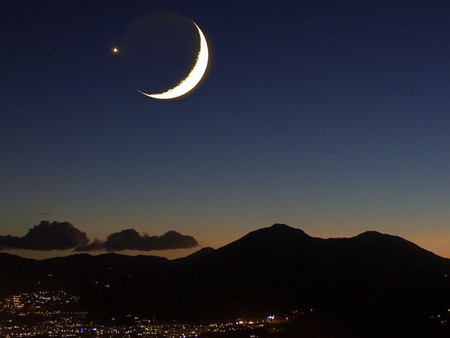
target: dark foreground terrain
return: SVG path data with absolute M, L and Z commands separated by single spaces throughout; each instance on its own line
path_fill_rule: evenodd
M 0 254 L 0 294 L 2 298 L 22 292 L 35 292 L 41 290 L 62 290 L 80 297 L 76 306 L 87 312 L 93 320 L 107 322 L 112 318 L 128 314 L 201 323 L 260 317 L 270 314 L 287 314 L 297 310 L 305 314 L 257 333 L 259 337 L 449 337 L 450 291 L 450 261 L 425 250 L 399 237 L 368 231 L 352 238 L 326 239 L 310 237 L 301 230 L 280 224 L 275 225 L 255 231 L 232 243 L 216 250 L 206 248 L 186 258 L 173 260 L 150 256 L 128 256 L 113 254 L 94 256 L 83 254 L 43 260 L 31 260 L 7 254 Z M 249 337 L 249 332 L 239 332 L 235 335 Z M 210 337 L 221 336 L 217 332 Z

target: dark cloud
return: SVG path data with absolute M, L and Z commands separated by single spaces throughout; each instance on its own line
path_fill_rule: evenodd
M 103 244 L 103 242 L 97 239 L 95 239 L 90 243 L 88 243 L 82 244 L 73 249 L 75 250 L 74 251 L 84 252 L 91 251 L 99 251 L 104 249 Z
M 90 242 L 86 234 L 67 222 L 55 222 L 41 221 L 41 223 L 31 228 L 25 236 L 20 237 L 8 235 L 6 236 L 0 236 L 0 250 L 11 249 L 22 249 L 48 251 L 53 250 L 65 250 L 72 249 L 79 252 L 96 251 L 104 250 L 109 251 L 135 250 L 142 251 L 166 250 L 170 249 L 191 248 L 199 245 L 198 243 L 192 236 L 184 235 L 174 231 L 169 231 L 161 236 L 150 236 L 146 234 L 141 234 L 133 229 L 128 229 L 118 232 L 110 234 L 104 242 L 96 239 Z
M 146 234 L 140 234 L 134 229 L 127 229 L 119 232 L 113 233 L 108 236 L 106 241 L 102 243 L 98 240 L 88 244 L 76 248 L 76 251 L 92 251 L 104 249 L 108 251 L 136 250 L 141 251 L 150 251 L 174 249 L 198 247 L 198 242 L 192 236 L 184 235 L 174 231 L 169 231 L 161 236 L 149 236 Z
M 25 236 L 19 237 L 9 235 L 7 236 L 0 236 L 0 249 L 23 249 L 49 251 L 52 250 L 64 250 L 76 248 L 76 247 L 87 244 L 89 240 L 86 234 L 67 222 L 56 222 L 41 221 L 41 223 L 31 228 Z

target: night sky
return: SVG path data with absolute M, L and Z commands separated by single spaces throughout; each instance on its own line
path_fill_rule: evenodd
M 221 247 L 255 229 L 283 222 L 318 237 L 351 237 L 369 229 L 400 236 L 440 255 L 450 257 L 450 1 L 365 1 L 333 0 L 281 1 L 203 0 L 57 1 L 3 0 L 0 27 L 2 69 L 0 83 L 0 236 L 23 236 L 42 220 L 70 223 L 91 238 L 105 240 L 108 235 L 128 229 L 158 237 L 170 230 L 194 237 L 203 246 Z M 147 80 L 145 89 L 158 91 L 181 79 L 196 58 L 196 32 L 189 20 L 195 21 L 205 34 L 210 48 L 209 70 L 201 83 L 190 95 L 174 101 L 159 101 L 143 96 L 136 91 Z M 152 19 L 157 11 L 170 11 L 182 33 L 155 35 L 155 25 L 147 20 L 135 30 L 129 29 L 143 14 Z M 29 257 L 64 255 L 73 251 L 7 250 Z M 176 257 L 193 252 L 196 248 L 145 253 Z M 110 52 L 114 45 L 122 51 L 116 56 Z

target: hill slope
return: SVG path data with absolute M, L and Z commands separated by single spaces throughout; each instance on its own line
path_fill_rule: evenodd
M 270 227 L 254 231 L 242 238 L 216 250 L 205 249 L 184 259 L 172 261 L 163 258 L 147 256 L 134 257 L 112 254 L 93 256 L 87 254 L 37 261 L 4 254 L 0 254 L 0 263 L 3 270 L 12 272 L 0 275 L 0 289 L 3 294 L 43 288 L 64 289 L 81 296 L 82 304 L 93 313 L 106 317 L 120 313 L 138 313 L 160 317 L 204 320 L 264 315 L 270 313 L 284 313 L 297 309 L 315 308 L 327 322 L 349 323 L 366 327 L 411 327 L 426 324 L 432 314 L 447 312 L 450 304 L 450 262 L 399 237 L 369 231 L 351 238 L 325 239 L 311 237 L 300 230 L 279 223 Z

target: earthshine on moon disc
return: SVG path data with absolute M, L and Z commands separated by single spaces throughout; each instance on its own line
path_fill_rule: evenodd
M 198 32 L 200 40 L 200 46 L 198 54 L 194 65 L 191 70 L 185 78 L 178 83 L 175 87 L 171 88 L 166 91 L 159 93 L 147 93 L 143 91 L 138 90 L 141 94 L 154 99 L 166 100 L 178 98 L 190 92 L 196 87 L 203 77 L 206 71 L 208 63 L 209 58 L 209 54 L 207 42 L 205 37 L 203 33 L 196 23 L 193 22 Z

